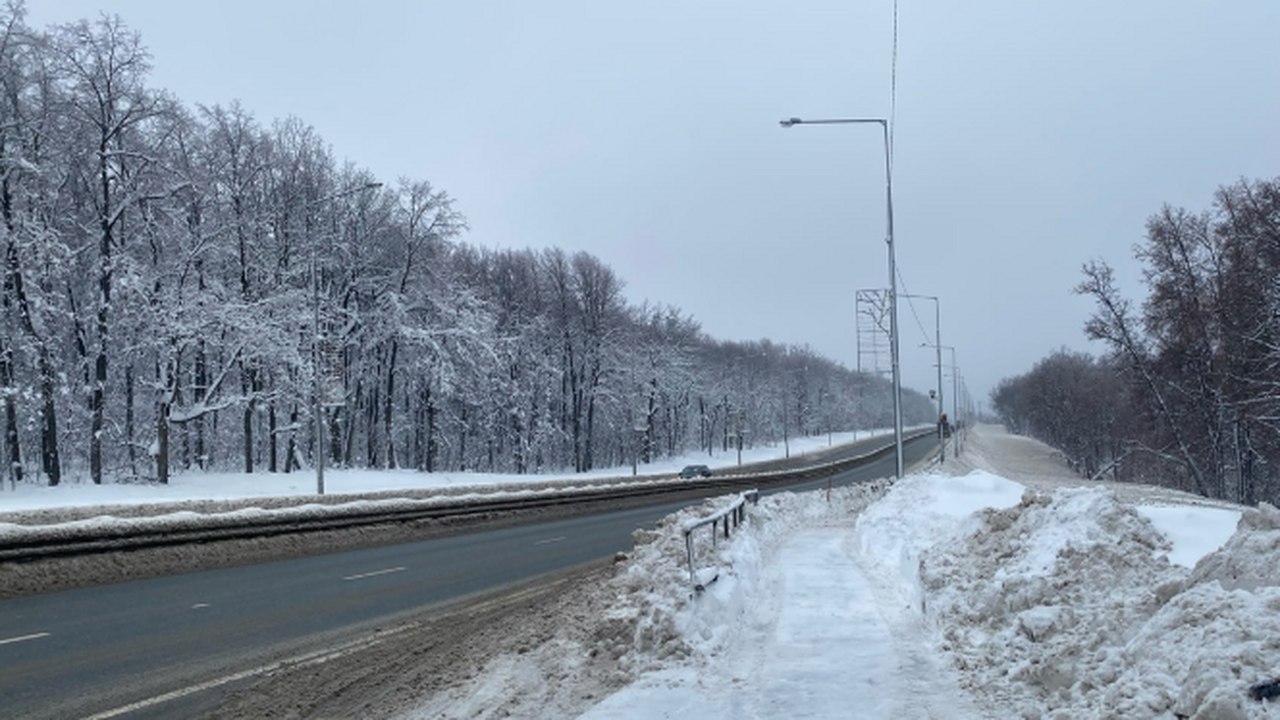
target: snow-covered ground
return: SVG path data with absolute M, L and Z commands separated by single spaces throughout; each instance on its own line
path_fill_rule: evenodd
M 291 497 L 311 495 L 316 491 L 316 475 L 311 470 L 288 473 L 190 472 L 176 473 L 167 485 L 146 484 L 67 482 L 52 488 L 29 482 L 12 485 L 0 483 L 0 513 L 59 508 Z M 529 475 L 464 472 L 424 473 L 412 470 L 327 469 L 325 475 L 325 490 L 330 495 L 356 495 L 397 490 L 526 488 L 557 480 L 581 480 L 631 476 L 632 466 L 599 469 L 582 475 L 570 472 Z M 861 431 L 791 439 L 787 442 L 742 449 L 742 463 L 754 463 L 825 450 L 830 447 L 892 432 L 892 430 Z M 712 456 L 702 451 L 638 466 L 639 476 L 670 476 L 689 464 L 703 464 L 723 472 L 730 472 L 738 463 L 737 451 L 717 452 Z
M 1079 481 L 1045 447 L 985 426 L 973 432 L 961 458 L 889 486 L 768 496 L 750 511 L 746 529 L 712 549 L 706 531 L 697 535 L 700 578 L 719 575 L 701 594 L 691 590 L 681 527 L 717 504 L 682 512 L 637 537 L 637 546 L 599 595 L 603 615 L 590 634 L 566 635 L 528 657 L 499 660 L 475 681 L 428 700 L 408 717 L 578 716 L 588 720 L 612 718 L 1161 718 L 1232 719 L 1280 717 L 1280 705 L 1249 698 L 1249 687 L 1280 674 L 1280 511 L 1234 508 L 1159 489 L 1145 489 L 1141 506 L 1120 498 L 1112 488 Z M 614 686 L 598 700 L 599 679 L 581 670 L 591 657 L 616 661 Z M 519 677 L 533 667 L 557 667 L 555 689 L 543 689 Z M 1026 485 L 1006 470 L 1021 469 L 1035 478 Z

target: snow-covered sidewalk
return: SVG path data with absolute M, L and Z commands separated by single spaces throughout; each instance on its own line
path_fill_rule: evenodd
M 962 717 L 951 699 L 940 705 L 938 700 L 954 696 L 956 689 L 937 694 L 946 675 L 927 655 L 912 651 L 922 638 L 895 637 L 894 627 L 883 617 L 880 598 L 862 568 L 848 528 L 824 527 L 799 530 L 783 543 L 765 565 L 753 605 L 742 617 L 730 620 L 739 626 L 735 637 L 723 654 L 698 674 L 684 667 L 657 671 L 612 696 L 582 716 L 586 720 L 613 718 L 834 718 L 841 717 L 888 718 Z

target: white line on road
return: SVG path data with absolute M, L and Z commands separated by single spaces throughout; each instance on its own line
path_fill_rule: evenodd
M 251 669 L 235 673 L 148 698 L 87 717 L 82 720 L 109 720 L 194 694 L 212 689 L 258 675 L 266 675 L 287 667 L 302 667 L 331 660 L 349 653 L 373 647 L 400 633 L 420 631 L 418 625 L 410 623 L 371 636 L 361 637 L 326 650 L 318 650 Z M 508 601 L 535 596 L 539 593 L 564 583 L 565 579 L 558 579 L 547 585 L 527 588 L 501 598 L 488 599 L 471 607 L 473 612 Z M 405 568 L 394 568 L 398 571 Z
M 290 665 L 301 666 L 339 656 L 353 650 L 374 645 L 379 642 L 380 638 L 362 638 L 330 650 L 317 651 L 222 677 L 162 694 L 90 716 L 82 720 L 108 720 L 174 700 L 258 675 L 268 674 Z
M 192 606 L 192 610 L 199 609 L 203 609 L 211 606 L 207 603 L 197 603 Z
M 0 645 L 12 644 L 26 641 L 38 639 L 50 636 L 50 633 L 44 632 L 4 639 L 0 639 Z
M 402 566 L 401 567 L 397 567 L 344 577 L 343 579 L 347 581 L 361 579 L 403 571 L 408 568 Z
M 546 539 L 535 542 L 535 545 L 539 545 L 562 541 L 567 539 L 565 535 L 552 538 Z

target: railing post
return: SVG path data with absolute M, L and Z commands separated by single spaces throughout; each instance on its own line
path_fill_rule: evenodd
M 691 583 L 698 591 L 702 590 L 697 581 L 696 567 L 694 563 L 693 534 L 697 528 L 705 525 L 710 527 L 713 550 L 717 548 L 721 520 L 724 525 L 723 533 L 727 540 L 731 537 L 732 531 L 746 522 L 746 502 L 749 498 L 754 504 L 758 504 L 758 491 L 740 492 L 733 503 L 727 507 L 702 520 L 686 524 L 684 531 L 685 535 L 686 551 Z
M 693 555 L 693 549 L 690 531 L 685 531 L 685 539 L 691 584 L 696 584 L 696 580 L 694 568 Z

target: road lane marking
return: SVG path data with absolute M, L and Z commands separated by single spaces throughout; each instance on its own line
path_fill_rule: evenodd
M 310 666 L 374 647 L 402 633 L 418 632 L 421 626 L 418 622 L 407 622 L 370 636 L 360 637 L 328 649 L 319 649 L 250 669 L 234 673 L 144 699 L 80 719 L 85 720 L 110 720 L 171 701 L 213 689 L 258 675 L 267 675 L 284 669 Z M 485 599 L 467 606 L 465 613 L 475 614 L 549 593 L 569 582 L 566 578 L 561 577 L 538 585 L 533 585 Z M 458 616 L 461 611 L 442 613 L 441 619 Z M 407 569 L 400 567 L 387 570 L 392 572 Z
M 360 649 L 372 647 L 383 641 L 384 636 L 362 638 L 342 644 L 332 649 L 312 651 L 299 656 L 228 675 L 148 698 L 87 717 L 81 720 L 108 720 L 149 708 L 177 699 L 216 688 L 258 675 L 266 675 L 290 666 L 298 667 L 326 661 Z
M 400 567 L 389 568 L 345 577 L 343 579 L 347 581 L 361 579 L 383 575 L 404 571 L 408 568 L 402 566 Z
M 10 644 L 28 641 L 51 636 L 49 632 L 42 632 L 28 635 L 4 639 L 0 639 L 0 645 Z
M 535 545 L 539 545 L 562 541 L 568 538 L 565 536 L 559 536 L 557 537 L 551 538 L 538 541 L 535 542 Z
M 212 606 L 207 603 L 197 603 L 192 606 L 192 610 L 207 608 Z

